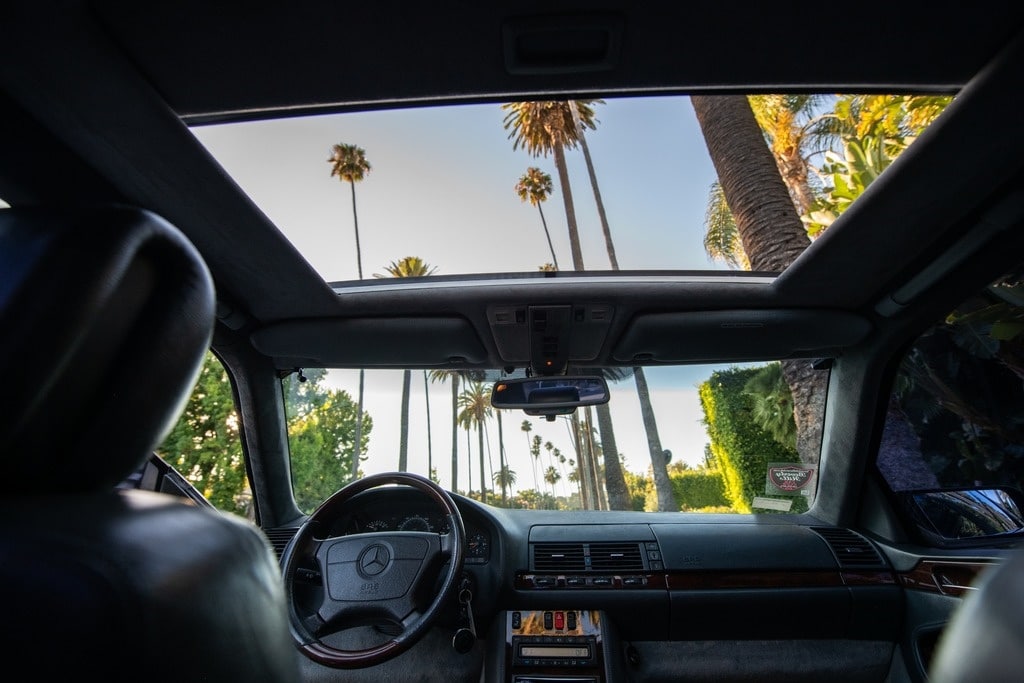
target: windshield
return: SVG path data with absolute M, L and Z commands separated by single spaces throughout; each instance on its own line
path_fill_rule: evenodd
M 485 373 L 412 370 L 346 370 L 304 369 L 283 379 L 288 419 L 293 485 L 299 507 L 308 512 L 354 477 L 388 471 L 408 471 L 431 477 L 449 490 L 501 507 L 567 510 L 630 510 L 734 513 L 805 512 L 815 496 L 823 407 L 809 417 L 819 437 L 811 453 L 798 454 L 792 399 L 779 361 L 728 365 L 696 365 L 614 369 L 604 373 L 610 388 L 610 402 L 554 418 L 529 417 L 521 410 L 496 410 L 490 404 L 491 383 Z M 827 382 L 828 370 L 816 370 L 820 383 Z M 362 420 L 358 400 L 360 383 L 363 387 Z

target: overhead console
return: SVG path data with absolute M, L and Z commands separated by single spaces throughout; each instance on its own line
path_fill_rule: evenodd
M 596 360 L 605 342 L 615 312 L 611 305 L 598 303 L 571 305 L 492 305 L 487 308 L 488 322 L 499 354 L 503 362 L 515 366 L 529 366 L 534 374 L 558 374 L 563 373 L 567 364 L 582 365 Z

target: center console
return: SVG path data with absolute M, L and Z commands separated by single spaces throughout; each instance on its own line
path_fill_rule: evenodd
M 507 610 L 494 626 L 500 630 L 490 642 L 503 647 L 503 653 L 492 652 L 488 659 L 493 666 L 487 679 L 503 683 L 602 683 L 609 681 L 610 637 L 607 621 L 601 611 L 573 609 Z

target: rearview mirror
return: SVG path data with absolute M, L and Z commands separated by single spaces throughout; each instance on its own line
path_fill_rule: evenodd
M 605 378 L 598 376 L 545 376 L 499 380 L 494 383 L 491 398 L 492 407 L 503 409 L 522 409 L 533 415 L 568 414 L 577 407 L 597 405 L 607 403 L 609 399 L 609 391 Z

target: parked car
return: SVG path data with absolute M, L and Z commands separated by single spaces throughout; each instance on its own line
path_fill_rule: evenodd
M 61 417 L 78 404 L 101 410 L 110 440 L 135 435 L 138 455 L 108 468 L 102 443 L 74 462 L 55 457 L 44 470 L 14 467 L 22 513 L 75 517 L 75 481 L 126 495 L 146 488 L 257 533 L 276 569 L 268 579 L 259 549 L 218 573 L 226 587 L 201 591 L 202 611 L 231 630 L 256 671 L 263 638 L 286 622 L 300 680 L 567 681 L 957 681 L 942 639 L 959 606 L 1014 556 L 1024 535 L 1024 153 L 1017 101 L 1024 61 L 1024 17 L 1011 2 L 906 9 L 906 17 L 851 17 L 851 8 L 802 2 L 787 7 L 714 4 L 302 3 L 289 6 L 71 0 L 15 3 L 5 15 L 0 65 L 0 195 L 3 339 L 22 340 L 3 367 L 73 367 L 71 389 L 49 407 L 51 437 L 82 428 Z M 26 278 L 39 260 L 21 231 L 71 225 L 83 263 L 106 261 L 105 222 L 126 226 L 122 242 L 158 233 L 211 280 L 212 309 L 172 310 L 161 335 L 147 333 L 129 294 L 111 300 L 110 334 L 68 356 L 80 335 L 61 335 L 20 314 L 18 296 L 71 321 L 93 271 L 52 265 L 46 277 Z M 200 639 L 183 637 L 164 650 L 130 646 L 136 679 L 169 677 L 178 658 L 216 677 L 187 652 Z M 132 358 L 133 379 L 153 392 L 100 400 L 116 383 L 94 382 L 90 355 Z M 1012 679 L 1017 660 L 990 655 L 974 669 L 982 680 Z M 169 354 L 195 347 L 200 355 L 175 367 L 181 389 L 159 374 Z M 1020 587 L 994 580 L 982 620 L 1003 600 L 1020 600 Z M 171 319 L 212 318 L 210 335 L 177 333 Z M 245 616 L 227 610 L 249 590 L 267 599 Z M 277 646 L 266 648 L 268 680 L 290 666 Z M 112 347 L 121 320 L 144 331 L 126 347 Z M 81 557 L 118 557 L 99 532 Z M 166 258 L 151 270 L 154 281 L 183 279 Z M 80 660 L 120 655 L 82 640 Z M 32 406 L 21 387 L 51 385 L 18 380 L 12 403 Z M 134 419 L 152 401 L 168 420 Z M 189 541 L 162 544 L 168 563 Z M 227 586 L 256 573 L 263 588 Z M 169 599 L 177 617 L 201 607 Z M 1004 637 L 1019 625 L 976 627 Z M 137 620 L 173 627 L 142 608 Z M 36 531 L 3 532 L 31 544 Z

